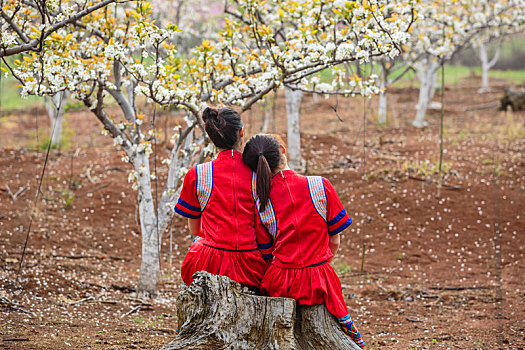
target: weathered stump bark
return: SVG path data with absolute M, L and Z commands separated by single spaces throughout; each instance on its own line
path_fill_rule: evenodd
M 295 324 L 295 333 L 296 339 L 299 344 L 301 349 L 305 350 L 310 349 L 350 349 L 361 350 L 342 330 L 335 317 L 330 314 L 324 305 L 317 306 L 297 306 L 297 316 Z
M 508 106 L 511 106 L 512 110 L 515 111 L 521 110 L 525 110 L 525 86 L 518 89 L 514 89 L 510 87 L 505 87 L 504 94 L 500 100 L 501 104 L 501 109 L 506 110 Z
M 195 274 L 193 283 L 181 291 L 177 300 L 177 308 L 180 332 L 174 340 L 162 350 L 203 349 L 245 349 L 254 350 L 259 349 L 268 350 L 279 349 L 283 350 L 350 349 L 358 350 L 359 348 L 341 329 L 336 320 L 326 309 L 324 305 L 308 307 L 297 306 L 293 299 L 259 296 L 226 277 L 212 275 L 206 272 L 199 272 Z

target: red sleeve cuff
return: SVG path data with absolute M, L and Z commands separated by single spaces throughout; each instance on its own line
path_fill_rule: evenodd
M 341 232 L 349 226 L 352 222 L 351 218 L 349 216 L 344 209 L 335 217 L 327 222 L 329 234 L 331 236 L 337 234 Z
M 199 207 L 196 207 L 191 205 L 179 198 L 177 205 L 175 207 L 175 212 L 185 217 L 195 219 L 200 217 L 201 216 L 201 212 Z

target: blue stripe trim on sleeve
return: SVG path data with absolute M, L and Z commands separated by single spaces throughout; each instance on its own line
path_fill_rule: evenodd
M 273 258 L 273 254 L 269 253 L 271 254 L 265 254 L 261 255 L 263 256 L 263 259 L 268 260 Z
M 341 212 L 334 218 L 328 221 L 327 224 L 329 226 L 331 226 L 335 224 L 340 220 L 346 215 L 346 212 L 344 208 L 343 208 Z
M 175 212 L 183 216 L 188 218 L 195 219 L 199 218 L 201 217 L 200 213 L 199 215 L 194 215 L 187 213 L 183 211 L 177 207 L 175 207 Z
M 352 222 L 351 218 L 349 218 L 346 222 L 334 230 L 330 231 L 329 232 L 329 236 L 335 235 L 339 233 L 348 227 Z
M 188 209 L 193 211 L 197 211 L 199 212 L 201 211 L 200 207 L 196 207 L 191 205 L 180 198 L 179 197 L 178 202 L 179 204 L 184 207 Z
M 261 249 L 267 249 L 272 247 L 272 242 L 268 242 L 270 243 L 262 244 L 258 244 L 258 248 Z

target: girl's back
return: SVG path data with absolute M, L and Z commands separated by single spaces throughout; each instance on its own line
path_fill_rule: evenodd
M 181 277 L 188 286 L 192 281 L 194 272 L 203 271 L 226 276 L 246 286 L 258 288 L 267 267 L 260 252 L 257 248 L 255 229 L 256 216 L 254 199 L 251 194 L 252 172 L 243 162 L 241 153 L 244 131 L 239 114 L 228 108 L 218 109 L 206 108 L 202 116 L 207 134 L 220 152 L 215 160 L 195 166 L 186 174 L 182 190 L 175 211 L 188 219 L 188 226 L 192 234 L 205 238 L 200 240 L 195 240 L 187 254 L 181 267 Z
M 257 241 L 265 259 L 272 262 L 261 283 L 261 291 L 269 296 L 294 298 L 299 305 L 318 305 L 324 303 L 330 313 L 336 317 L 346 333 L 361 347 L 365 345 L 350 316 L 345 303 L 339 278 L 329 263 L 340 244 L 340 238 L 338 234 L 350 225 L 351 221 L 333 187 L 328 180 L 318 176 L 307 177 L 297 174 L 288 168 L 286 157 L 286 147 L 274 137 L 267 135 L 256 135 L 247 142 L 243 155 L 243 160 L 255 173 L 253 180 L 254 195 L 260 219 L 256 226 L 264 226 L 266 230 L 258 230 Z
M 251 195 L 251 186 L 252 172 L 242 161 L 242 154 L 236 150 L 226 150 L 219 153 L 216 159 L 211 162 L 199 165 L 191 169 L 186 176 L 185 181 L 176 210 L 180 215 L 192 214 L 196 217 L 201 217 L 202 223 L 202 233 L 205 239 L 205 243 L 213 247 L 234 250 L 256 249 L 255 232 L 255 216 L 254 201 Z
M 273 248 L 274 264 L 281 267 L 292 268 L 300 268 L 322 263 L 330 260 L 333 256 L 329 248 L 329 236 L 338 233 L 350 225 L 351 220 L 346 213 L 335 191 L 329 181 L 319 176 L 312 176 L 308 177 L 300 175 L 291 170 L 284 170 L 276 174 L 271 182 L 270 201 L 275 213 L 277 230 Z

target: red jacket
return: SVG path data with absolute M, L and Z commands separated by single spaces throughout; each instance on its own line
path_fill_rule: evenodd
M 333 256 L 329 249 L 329 236 L 337 234 L 347 228 L 352 222 L 345 210 L 334 188 L 327 179 L 317 176 L 302 176 L 290 170 L 284 170 L 275 175 L 271 183 L 270 201 L 264 212 L 260 213 L 260 224 L 266 228 L 264 239 L 260 233 L 258 241 L 264 257 L 269 259 L 273 253 L 274 259 L 272 263 L 277 266 L 287 268 L 301 268 L 325 262 Z
M 235 250 L 257 249 L 255 227 L 257 216 L 251 187 L 252 181 L 252 171 L 242 162 L 242 154 L 235 150 L 226 150 L 219 153 L 216 159 L 211 162 L 200 164 L 192 168 L 186 175 L 180 197 L 174 210 L 181 215 L 190 218 L 202 218 L 202 223 L 204 243 L 216 248 Z

